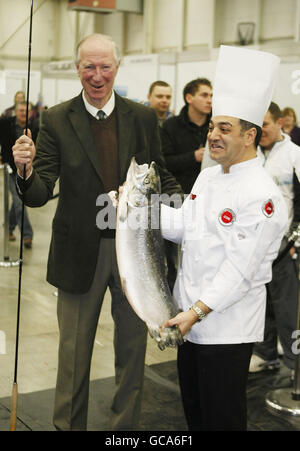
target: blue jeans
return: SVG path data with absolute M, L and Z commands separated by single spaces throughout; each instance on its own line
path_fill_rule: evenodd
M 9 189 L 12 196 L 12 203 L 9 215 L 9 232 L 12 233 L 17 225 L 18 225 L 21 231 L 22 211 L 22 202 L 17 193 L 15 182 L 16 178 L 15 174 L 10 174 L 9 181 Z M 26 207 L 25 206 L 24 213 L 24 238 L 33 238 L 33 230 L 31 225 L 29 219 Z

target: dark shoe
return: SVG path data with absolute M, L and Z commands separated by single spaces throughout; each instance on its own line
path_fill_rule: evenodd
M 12 233 L 14 232 L 10 232 L 9 235 L 9 241 L 16 241 L 16 238 L 14 234 Z
M 249 369 L 249 373 L 255 373 L 263 371 L 275 371 L 279 369 L 280 367 L 280 362 L 278 359 L 274 360 L 268 360 L 270 361 L 265 360 L 258 356 L 254 354 L 253 354 L 251 358 Z
M 24 244 L 25 248 L 30 249 L 32 248 L 32 238 L 31 238 L 27 237 L 29 238 L 24 238 Z

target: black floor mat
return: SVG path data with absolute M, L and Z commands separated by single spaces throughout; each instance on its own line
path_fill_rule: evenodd
M 146 367 L 142 410 L 140 424 L 140 431 L 186 431 L 187 429 L 180 398 L 180 394 L 177 377 L 176 362 L 172 361 L 154 365 Z M 287 369 L 283 367 L 278 371 L 274 373 L 261 373 L 249 376 L 248 389 L 248 431 L 300 431 L 300 418 L 292 418 L 273 414 L 269 412 L 265 405 L 265 397 L 270 390 L 288 386 L 292 387 Z M 52 418 L 54 398 L 54 389 L 18 395 L 18 416 L 17 431 L 53 431 Z M 111 403 L 114 391 L 114 378 L 107 378 L 99 380 L 92 381 L 90 385 L 90 397 L 88 427 L 88 431 L 107 431 Z M 9 429 L 10 406 L 11 398 L 1 398 L 0 403 L 0 431 L 5 431 Z

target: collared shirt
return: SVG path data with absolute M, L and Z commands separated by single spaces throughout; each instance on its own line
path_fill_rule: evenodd
M 115 94 L 112 90 L 112 94 L 107 102 L 101 109 L 105 113 L 107 117 L 111 114 L 114 109 L 115 105 Z M 98 119 L 97 114 L 97 112 L 100 110 L 88 102 L 85 96 L 84 89 L 82 92 L 82 96 L 85 106 L 86 110 L 94 117 Z
M 199 299 L 213 310 L 201 323 L 196 323 L 186 336 L 189 341 L 200 344 L 240 343 L 263 341 L 266 295 L 265 284 L 272 279 L 272 261 L 276 258 L 287 222 L 287 209 L 280 191 L 262 166 L 258 157 L 232 166 L 229 174 L 224 174 L 221 165 L 212 167 L 201 172 L 192 189 L 192 194 L 186 198 L 182 207 L 177 209 L 162 205 L 161 210 L 161 226 L 163 237 L 182 244 L 181 253 L 181 260 L 174 289 L 174 296 L 182 310 L 186 311 Z

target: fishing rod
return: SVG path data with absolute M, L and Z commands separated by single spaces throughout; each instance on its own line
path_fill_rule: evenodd
M 10 431 L 16 431 L 17 415 L 18 391 L 17 377 L 18 369 L 18 362 L 19 334 L 20 318 L 21 296 L 22 275 L 23 257 L 23 247 L 24 225 L 24 214 L 25 208 L 24 195 L 24 191 L 26 175 L 26 164 L 24 164 L 23 173 L 23 180 L 22 201 L 21 224 L 20 252 L 19 257 L 19 275 L 18 294 L 17 311 L 16 334 L 15 354 L 14 375 L 11 404 L 10 427 Z M 28 56 L 27 88 L 26 99 L 26 118 L 25 135 L 28 135 L 29 117 L 29 99 L 30 77 L 31 55 L 32 33 L 33 5 L 33 0 L 30 0 L 31 4 L 30 9 L 29 41 Z

